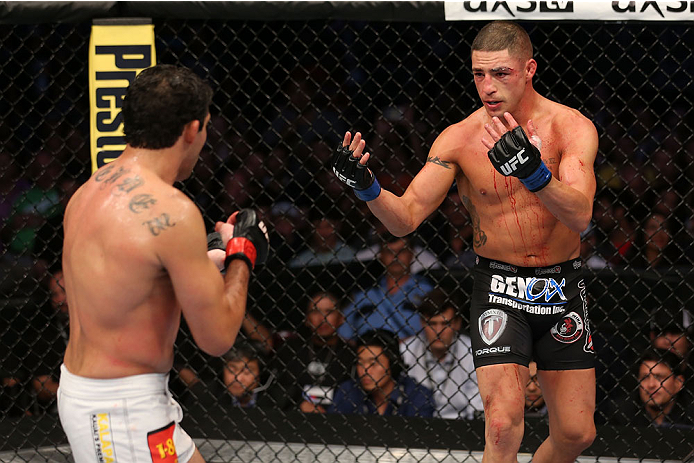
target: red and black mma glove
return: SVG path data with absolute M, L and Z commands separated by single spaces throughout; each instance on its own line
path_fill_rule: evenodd
M 520 125 L 515 128 L 503 134 L 495 144 L 493 148 L 488 151 L 488 156 L 495 169 L 504 176 L 513 176 L 518 178 L 529 191 L 536 192 L 548 185 L 552 178 L 552 174 L 542 160 L 540 152 L 530 141 Z
M 269 246 L 269 240 L 266 228 L 264 224 L 258 217 L 256 212 L 251 209 L 243 209 L 237 212 L 233 235 L 226 246 L 226 258 L 224 264 L 226 270 L 232 260 L 239 259 L 243 260 L 248 266 L 249 270 L 253 270 L 256 264 L 262 264 L 267 258 Z
M 366 165 L 362 165 L 357 158 L 353 157 L 353 151 L 346 146 L 339 145 L 334 152 L 331 163 L 333 171 L 340 181 L 353 188 L 356 196 L 360 199 L 366 201 L 370 201 L 376 199 L 380 194 L 381 188 L 373 173 Z

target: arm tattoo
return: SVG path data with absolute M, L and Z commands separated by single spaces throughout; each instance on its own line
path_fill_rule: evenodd
M 149 208 L 157 202 L 153 196 L 149 194 L 138 194 L 131 199 L 129 203 L 129 209 L 134 213 L 138 214 L 144 210 Z
M 427 162 L 441 166 L 447 169 L 451 169 L 450 165 L 449 167 L 450 161 L 443 161 L 437 156 L 434 157 L 430 156 L 427 158 Z
M 468 211 L 470 215 L 473 228 L 473 247 L 478 248 L 486 244 L 487 240 L 486 234 L 480 227 L 480 217 L 476 210 L 476 209 L 472 202 L 467 196 L 461 195 L 461 199 L 464 205 Z
M 166 213 L 162 213 L 159 217 L 143 222 L 143 225 L 147 225 L 150 231 L 153 236 L 157 236 L 163 231 L 176 225 L 176 223 L 171 223 L 170 216 Z

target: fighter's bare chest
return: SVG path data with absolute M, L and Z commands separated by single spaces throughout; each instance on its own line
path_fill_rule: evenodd
M 519 196 L 531 195 L 516 178 L 504 176 L 495 169 L 489 160 L 486 148 L 481 143 L 474 149 L 465 149 L 461 148 L 457 155 L 460 171 L 456 179 L 459 187 L 470 199 L 477 199 L 483 202 L 500 202 L 511 201 Z M 555 177 L 558 177 L 561 158 L 561 147 L 556 137 L 546 136 L 542 141 L 542 160 Z

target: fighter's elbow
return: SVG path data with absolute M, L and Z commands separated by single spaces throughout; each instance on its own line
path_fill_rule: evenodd
M 577 233 L 581 233 L 587 229 L 592 219 L 592 213 L 584 213 L 575 215 L 571 224 L 570 225 L 571 230 Z
M 237 336 L 238 330 L 238 326 L 235 330 L 233 326 L 224 327 L 220 326 L 208 330 L 207 333 L 198 333 L 198 337 L 193 333 L 196 344 L 202 351 L 211 356 L 221 356 L 228 352 L 233 346 Z
M 214 340 L 208 339 L 201 343 L 197 342 L 198 346 L 202 351 L 211 356 L 215 357 L 219 357 L 223 355 L 229 351 L 233 345 L 235 340 L 236 336 L 233 336 L 233 338 L 220 339 Z
M 413 232 L 414 230 L 409 227 L 391 227 L 387 229 L 390 233 L 396 237 L 403 237 Z

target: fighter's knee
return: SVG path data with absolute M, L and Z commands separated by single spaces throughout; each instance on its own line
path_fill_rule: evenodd
M 515 442 L 520 435 L 522 439 L 523 427 L 523 420 L 522 415 L 519 417 L 511 413 L 496 413 L 488 418 L 487 431 L 487 442 L 496 446 L 504 446 Z
M 593 423 L 592 422 L 581 425 L 564 428 L 557 435 L 553 437 L 556 443 L 568 453 L 574 454 L 577 456 L 592 444 L 596 437 L 596 429 Z

